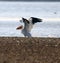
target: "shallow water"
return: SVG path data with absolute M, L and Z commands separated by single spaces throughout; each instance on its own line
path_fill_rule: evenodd
M 44 21 L 40 23 L 36 23 L 33 28 L 31 32 L 31 35 L 34 37 L 60 37 L 60 22 L 44 22 Z M 12 21 L 0 21 L 0 36 L 7 36 L 12 37 L 10 36 L 15 37 L 24 37 L 22 33 L 21 35 L 21 30 L 16 30 L 16 29 L 20 24 L 24 25 L 25 24 L 18 22 L 20 21 L 14 21 L 16 22 Z

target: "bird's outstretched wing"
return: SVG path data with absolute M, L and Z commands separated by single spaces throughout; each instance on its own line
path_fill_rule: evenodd
M 42 19 L 34 17 L 30 17 L 29 20 L 33 22 L 31 23 L 34 24 L 38 22 L 42 22 Z

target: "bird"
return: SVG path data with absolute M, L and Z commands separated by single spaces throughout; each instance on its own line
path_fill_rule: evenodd
M 21 33 L 26 37 L 32 37 L 31 33 L 30 33 L 35 23 L 40 22 L 42 22 L 42 19 L 34 17 L 30 17 L 27 21 L 27 19 L 22 17 L 22 20 L 24 24 L 24 28 L 23 25 L 21 25 L 16 28 L 17 30 L 22 29 Z

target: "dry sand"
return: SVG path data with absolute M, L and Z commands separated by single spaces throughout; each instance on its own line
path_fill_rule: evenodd
M 60 39 L 58 38 L 26 38 L 12 37 L 0 37 L 0 63 L 60 63 Z

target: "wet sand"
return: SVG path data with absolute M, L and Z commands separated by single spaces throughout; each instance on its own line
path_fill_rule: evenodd
M 60 63 L 60 38 L 27 38 L 13 37 L 0 37 L 0 63 Z

